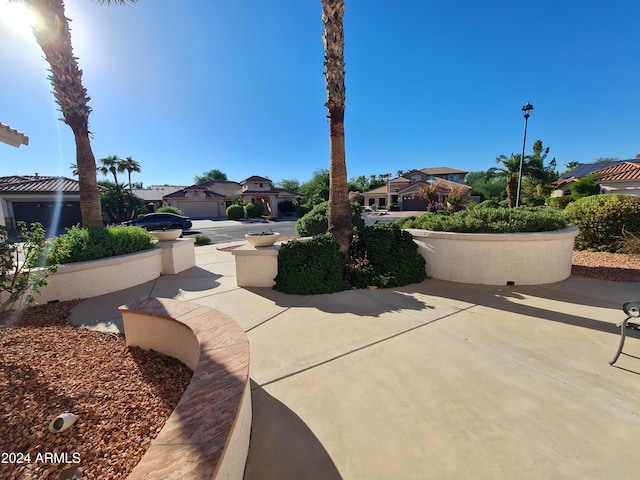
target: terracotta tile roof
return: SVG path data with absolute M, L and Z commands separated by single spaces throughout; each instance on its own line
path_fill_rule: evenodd
M 16 130 L 5 124 L 0 122 L 0 142 L 6 143 L 15 147 L 18 147 L 23 144 L 28 146 L 29 138 L 24 134 Z
M 425 168 L 418 171 L 428 175 L 438 175 L 459 174 L 465 174 L 469 172 L 461 170 L 446 167 L 436 167 L 432 168 Z
M 264 177 L 258 176 L 252 176 L 248 178 L 240 182 L 242 183 L 255 182 L 269 183 L 273 182 L 269 179 Z
M 79 193 L 79 181 L 65 177 L 49 176 L 9 176 L 7 177 L 0 177 L 0 192 L 5 193 L 30 194 L 33 193 L 55 193 L 59 192 L 66 193 Z
M 636 181 L 640 180 L 640 160 L 636 161 L 625 161 L 593 172 L 598 175 L 597 182 L 620 181 Z
M 186 198 L 187 194 L 187 190 L 193 190 L 192 186 L 187 188 L 177 191 L 167 195 L 164 195 L 163 198 Z M 219 194 L 207 189 L 203 189 L 204 193 L 207 198 L 227 198 L 225 195 Z

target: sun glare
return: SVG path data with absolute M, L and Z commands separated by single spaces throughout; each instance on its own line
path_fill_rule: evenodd
M 14 33 L 23 37 L 32 37 L 32 27 L 35 22 L 35 16 L 29 8 L 22 4 L 11 2 L 7 3 L 7 0 L 0 0 L 0 18 L 3 24 L 5 24 Z

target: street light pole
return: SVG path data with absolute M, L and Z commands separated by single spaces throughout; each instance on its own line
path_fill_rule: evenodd
M 520 159 L 518 181 L 516 201 L 515 205 L 516 207 L 520 206 L 521 188 L 523 172 L 523 168 L 525 152 L 526 137 L 527 131 L 528 120 L 530 113 L 534 108 L 531 104 L 527 102 L 522 108 L 523 115 L 525 119 L 523 141 L 522 154 Z

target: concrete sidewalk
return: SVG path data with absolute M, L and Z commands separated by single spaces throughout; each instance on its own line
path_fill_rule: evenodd
M 640 284 L 607 282 L 576 277 L 549 286 L 497 287 L 458 284 L 431 280 L 397 289 L 347 291 L 329 295 L 293 296 L 266 289 L 243 289 L 236 286 L 234 257 L 218 245 L 196 248 L 196 267 L 177 275 L 161 277 L 142 286 L 85 301 L 73 310 L 72 323 L 115 330 L 121 327 L 117 306 L 143 296 L 167 297 L 209 305 L 233 317 L 246 330 L 251 346 L 253 429 L 245 479 L 636 479 L 640 474 L 640 459 L 632 442 L 640 436 L 640 359 L 623 354 L 615 367 L 608 366 L 620 339 L 615 324 L 623 319 L 622 302 L 640 299 Z M 640 340 L 629 337 L 624 352 L 640 357 Z

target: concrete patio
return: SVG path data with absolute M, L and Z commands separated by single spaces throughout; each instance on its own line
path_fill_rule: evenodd
M 245 329 L 250 341 L 253 414 L 252 438 L 244 479 L 606 479 L 636 479 L 640 474 L 640 459 L 632 442 L 640 436 L 640 359 L 623 354 L 614 368 L 608 364 L 616 350 L 619 337 L 615 324 L 625 318 L 620 305 L 627 300 L 640 300 L 640 284 L 607 282 L 575 277 L 551 285 L 498 287 L 469 285 L 430 280 L 398 289 L 349 291 L 329 295 L 291 296 L 266 288 L 243 289 L 236 286 L 234 257 L 218 245 L 196 248 L 196 267 L 137 287 L 84 301 L 73 310 L 72 322 L 104 329 L 122 329 L 117 306 L 139 297 L 158 296 L 202 303 L 230 315 Z M 640 357 L 640 339 L 629 337 L 624 352 Z

